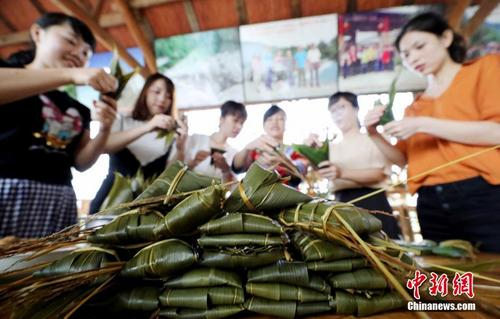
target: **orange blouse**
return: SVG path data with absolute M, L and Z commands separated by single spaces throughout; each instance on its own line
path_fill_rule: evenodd
M 449 88 L 440 96 L 436 98 L 420 97 L 410 106 L 405 111 L 405 117 L 424 116 L 457 121 L 485 121 L 500 122 L 500 55 L 488 55 L 470 63 L 464 64 L 453 80 Z M 422 133 L 418 133 L 405 141 L 400 141 L 396 146 L 407 155 L 408 167 L 408 176 L 411 177 L 453 160 L 489 147 L 469 145 L 453 142 Z M 482 176 L 485 180 L 494 185 L 500 184 L 500 150 L 497 149 L 472 158 L 446 168 L 430 173 L 415 180 L 408 182 L 409 189 L 413 194 L 423 185 L 433 185 L 458 181 L 478 176 Z

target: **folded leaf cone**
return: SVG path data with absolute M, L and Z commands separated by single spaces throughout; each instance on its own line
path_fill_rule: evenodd
M 153 311 L 157 309 L 159 305 L 159 300 L 160 290 L 158 287 L 150 286 L 136 286 L 138 287 L 127 288 L 120 291 L 115 295 L 114 300 L 115 300 L 113 305 L 119 309 L 123 309 L 137 311 Z
M 279 175 L 275 172 L 269 171 L 254 163 L 251 166 L 243 179 L 233 191 L 230 196 L 226 201 L 224 207 L 227 212 L 249 212 L 263 210 L 281 209 L 295 205 L 299 203 L 310 201 L 311 197 L 283 184 Z
M 282 283 L 301 286 L 319 291 L 326 294 L 330 293 L 331 289 L 330 285 L 321 277 L 313 274 L 310 274 L 305 263 L 301 262 L 292 262 L 280 261 L 275 264 L 248 271 L 247 282 L 252 283 L 262 283 L 271 282 Z
M 258 297 L 277 301 L 290 300 L 301 302 L 305 302 L 328 301 L 328 297 L 327 295 L 308 288 L 287 284 L 271 282 L 272 283 L 247 283 L 245 287 L 248 294 Z
M 210 186 L 198 192 L 193 193 L 178 204 L 160 221 L 157 224 L 154 230 L 157 237 L 170 237 L 187 235 L 197 230 L 198 227 L 213 218 L 221 212 L 221 204 L 224 197 L 224 189 L 220 186 Z
M 382 275 L 374 269 L 371 268 L 361 269 L 352 272 L 336 274 L 332 275 L 328 279 L 333 289 L 356 289 L 363 290 L 384 289 L 388 287 L 388 284 L 386 280 L 383 275 Z
M 238 234 L 242 233 L 265 234 L 281 234 L 283 230 L 282 226 L 276 221 L 266 216 L 248 213 L 231 213 L 219 218 L 211 221 L 203 225 L 198 229 L 202 232 L 209 235 L 218 234 Z
M 132 189 L 132 182 L 130 178 L 125 177 L 121 174 L 119 172 L 115 172 L 112 186 L 107 196 L 103 202 L 99 210 L 103 210 L 125 203 L 132 201 L 135 197 Z
M 217 306 L 210 309 L 171 308 L 162 308 L 159 313 L 160 317 L 165 318 L 188 319 L 217 319 L 221 318 L 232 317 L 245 309 L 242 305 L 225 305 L 223 306 Z
M 337 228 L 343 227 L 341 223 L 333 213 L 335 211 L 353 228 L 356 233 L 360 235 L 379 231 L 382 227 L 381 221 L 376 217 L 370 214 L 368 210 L 344 203 L 318 200 L 303 204 L 300 204 L 296 207 L 283 210 L 280 214 L 280 221 L 284 224 L 288 226 L 296 225 L 307 230 L 313 227 L 322 229 L 324 224 L 330 227 Z
M 297 303 L 293 301 L 275 301 L 262 298 L 252 297 L 247 299 L 244 305 L 245 309 L 249 311 L 255 312 L 261 314 L 279 317 L 286 318 L 294 318 L 296 314 L 297 307 Z
M 260 268 L 251 270 L 248 271 L 247 280 L 249 282 L 269 282 L 288 283 L 303 286 L 308 286 L 309 280 L 309 272 L 304 262 L 290 262 L 280 261 L 275 264 Z
M 309 233 L 298 231 L 294 231 L 291 237 L 292 242 L 300 253 L 304 261 L 329 261 L 342 259 L 352 257 L 359 256 L 358 254 L 344 246 L 339 245 L 327 240 L 321 239 Z
M 40 277 L 61 276 L 99 269 L 111 263 L 118 261 L 118 257 L 114 251 L 95 247 L 90 247 L 77 250 L 62 258 L 57 260 L 33 273 L 34 277 Z
M 220 247 L 251 246 L 279 246 L 285 244 L 285 239 L 279 236 L 271 236 L 268 234 L 230 234 L 226 235 L 201 236 L 197 241 L 200 247 L 204 248 L 207 247 Z
M 237 273 L 214 268 L 198 268 L 189 271 L 179 276 L 168 279 L 165 283 L 165 287 L 172 288 L 187 288 L 204 287 L 223 286 L 242 287 L 242 281 L 240 277 Z
M 162 306 L 188 308 L 205 309 L 209 309 L 213 306 L 223 305 L 242 304 L 244 301 L 244 292 L 242 288 L 220 286 L 218 287 L 203 287 L 197 288 L 171 289 L 167 288 L 159 297 L 160 302 Z
M 368 260 L 364 258 L 349 258 L 345 259 L 330 261 L 319 261 L 307 262 L 307 268 L 312 271 L 325 272 L 331 272 L 329 273 L 338 272 L 350 272 L 356 269 L 365 268 L 369 266 Z
M 246 255 L 240 254 L 241 255 L 232 254 L 222 251 L 204 250 L 201 265 L 209 267 L 224 268 L 222 269 L 233 268 L 253 268 L 271 264 L 286 257 L 282 248 L 274 248 L 266 251 Z
M 136 209 L 120 215 L 111 222 L 98 229 L 88 236 L 88 241 L 92 243 L 115 245 L 123 245 L 147 242 L 160 239 L 160 238 L 155 235 L 154 229 L 158 222 L 163 221 L 163 215 L 157 211 L 151 210 L 143 213 L 140 209 Z
M 397 292 L 393 292 L 380 296 L 376 296 L 369 298 L 359 295 L 355 295 L 338 290 L 335 295 L 334 308 L 336 309 L 336 313 L 341 314 L 352 314 L 358 316 L 366 316 L 382 312 L 400 308 L 406 304 L 406 302 Z
M 218 179 L 198 174 L 191 171 L 180 161 L 176 161 L 167 167 L 153 183 L 148 187 L 134 200 L 139 200 L 157 196 L 164 195 L 170 190 L 172 194 L 192 191 L 202 189 L 211 185 L 214 183 L 216 184 L 220 182 Z
M 168 239 L 153 244 L 142 249 L 130 260 L 125 264 L 121 272 L 122 277 L 151 278 L 155 278 L 168 276 L 186 269 L 193 265 L 197 260 L 196 255 L 191 246 L 183 241 L 176 239 Z

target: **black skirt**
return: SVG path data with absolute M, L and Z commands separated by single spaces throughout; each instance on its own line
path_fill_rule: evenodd
M 479 245 L 479 250 L 500 253 L 500 185 L 491 185 L 481 177 L 476 177 L 455 182 L 431 186 L 424 186 L 418 189 L 417 210 L 422 236 L 427 239 L 438 241 L 453 239 L 463 239 Z

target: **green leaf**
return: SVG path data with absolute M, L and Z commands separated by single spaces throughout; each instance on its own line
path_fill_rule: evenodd
M 310 201 L 312 198 L 307 195 L 302 193 L 297 190 L 282 184 L 280 176 L 275 172 L 268 171 L 255 163 L 250 166 L 245 176 L 238 186 L 233 191 L 228 199 L 226 200 L 224 208 L 229 212 L 255 211 L 279 209 L 291 206 L 300 203 Z
M 210 186 L 198 192 L 193 193 L 178 204 L 166 215 L 164 219 L 158 222 L 154 230 L 155 233 L 158 238 L 165 237 L 171 237 L 187 235 L 197 230 L 198 227 L 221 213 L 222 200 L 224 199 L 224 189 L 220 186 Z
M 199 230 L 203 233 L 210 235 L 223 234 L 247 233 L 260 234 L 283 234 L 283 229 L 278 222 L 266 216 L 248 213 L 231 213 L 223 217 L 211 221 L 199 227 Z
M 125 264 L 121 272 L 122 277 L 149 278 L 155 278 L 164 277 L 186 269 L 198 261 L 196 255 L 191 246 L 181 240 L 175 239 L 170 239 L 155 243 L 142 249 L 130 260 Z
M 321 147 L 312 147 L 307 145 L 299 144 L 293 144 L 292 147 L 295 151 L 299 153 L 303 156 L 307 158 L 314 166 L 318 166 L 321 162 L 329 160 L 329 142 L 331 141 L 326 138 Z
M 187 272 L 180 276 L 169 279 L 165 282 L 165 286 L 169 288 L 190 288 L 201 287 L 222 286 L 224 285 L 242 288 L 242 281 L 240 277 L 237 273 L 214 268 L 198 268 Z
M 395 96 L 397 92 L 396 88 L 396 84 L 401 73 L 402 68 L 400 68 L 395 77 L 392 81 L 390 85 L 389 92 L 389 100 L 387 105 L 384 111 L 384 113 L 379 122 L 380 125 L 384 125 L 392 121 L 394 121 L 393 111 L 392 110 L 395 97 Z

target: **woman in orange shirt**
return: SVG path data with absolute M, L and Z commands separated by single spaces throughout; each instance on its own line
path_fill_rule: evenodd
M 453 32 L 445 20 L 435 13 L 424 13 L 410 20 L 400 33 L 395 44 L 406 66 L 427 78 L 428 82 L 424 93 L 407 109 L 403 120 L 390 122 L 384 126 L 384 132 L 399 139 L 395 147 L 390 144 L 374 129 L 383 113 L 383 108 L 376 108 L 367 114 L 365 124 L 374 142 L 389 159 L 400 166 L 408 165 L 408 174 L 410 178 L 440 165 L 498 144 L 500 140 L 500 91 L 498 85 L 500 81 L 500 55 L 490 55 L 464 64 L 466 52 L 463 39 Z M 455 238 L 462 238 L 480 245 L 480 250 L 500 252 L 500 150 L 496 149 L 475 157 L 422 176 L 408 183 L 410 191 L 418 194 L 417 211 L 424 238 L 440 241 Z

